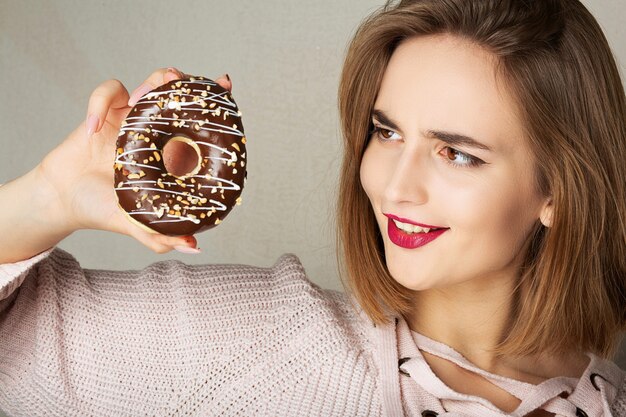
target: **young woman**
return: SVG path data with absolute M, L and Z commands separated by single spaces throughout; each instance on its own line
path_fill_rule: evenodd
M 119 272 L 82 269 L 75 258 L 54 245 L 78 228 L 93 228 L 128 234 L 160 254 L 180 245 L 195 247 L 195 240 L 149 234 L 129 223 L 118 209 L 112 187 L 112 156 L 119 126 L 137 98 L 156 86 L 183 76 L 176 70 L 157 70 L 130 96 L 118 81 L 104 82 L 91 96 L 87 120 L 30 172 L 0 188 L 3 209 L 0 234 L 24 238 L 0 242 L 0 407 L 12 415 L 208 415 L 611 416 L 626 415 L 626 374 L 610 361 L 626 323 L 626 98 L 614 60 L 597 22 L 577 0 L 407 0 L 387 5 L 364 21 L 351 43 L 343 71 L 339 95 L 345 150 L 340 182 L 338 236 L 348 295 L 321 289 L 310 282 L 295 255 L 284 255 L 270 268 L 236 265 L 189 266 L 175 261 L 158 262 L 140 271 Z M 231 88 L 230 79 L 220 78 L 221 85 Z

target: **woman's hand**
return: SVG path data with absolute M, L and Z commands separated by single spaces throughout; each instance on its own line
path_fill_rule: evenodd
M 56 148 L 51 151 L 42 161 L 36 169 L 39 180 L 53 197 L 51 209 L 61 211 L 55 218 L 66 218 L 68 230 L 91 229 L 104 230 L 120 233 L 133 237 L 152 250 L 158 253 L 166 253 L 179 246 L 181 251 L 196 247 L 198 241 L 192 236 L 171 237 L 155 232 L 151 233 L 132 223 L 119 206 L 114 188 L 114 170 L 113 166 L 116 152 L 115 146 L 121 124 L 139 98 L 153 89 L 173 80 L 182 78 L 186 75 L 173 68 L 156 70 L 129 96 L 128 91 L 119 80 L 108 80 L 97 87 L 90 96 L 86 121 L 82 123 Z M 232 89 L 230 80 L 226 75 L 214 80 L 228 90 Z

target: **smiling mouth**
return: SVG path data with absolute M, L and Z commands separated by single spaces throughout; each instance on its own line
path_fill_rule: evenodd
M 440 226 L 436 226 L 425 224 L 419 223 L 412 220 L 407 219 L 391 214 L 385 213 L 383 212 L 382 214 L 390 219 L 394 220 L 395 224 L 400 228 L 408 232 L 411 232 L 415 226 L 418 227 L 414 230 L 427 230 L 448 229 Z
M 390 219 L 396 224 L 397 228 L 408 234 L 421 233 L 430 233 L 428 232 L 444 229 L 442 228 L 428 228 L 422 227 L 412 224 L 404 223 L 394 219 Z
M 385 214 L 388 218 L 388 227 L 387 229 L 389 240 L 396 245 L 406 249 L 414 249 L 425 245 L 433 241 L 450 229 L 422 224 L 408 223 L 406 219 L 403 219 L 393 215 Z

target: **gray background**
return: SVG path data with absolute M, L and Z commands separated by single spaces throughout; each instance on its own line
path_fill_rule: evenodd
M 297 253 L 312 280 L 325 288 L 342 289 L 336 274 L 334 231 L 334 207 L 340 158 L 340 136 L 337 117 L 336 93 L 341 66 L 347 43 L 361 19 L 383 3 L 377 0 L 259 1 L 91 1 L 79 0 L 36 1 L 0 0 L 0 126 L 2 130 L 0 157 L 0 184 L 28 172 L 85 117 L 87 101 L 92 90 L 105 79 L 119 78 L 131 92 L 154 68 L 175 66 L 188 73 L 215 77 L 228 71 L 234 83 L 233 94 L 242 111 L 249 155 L 248 180 L 242 202 L 219 227 L 196 236 L 204 254 L 193 256 L 173 252 L 159 256 L 129 237 L 98 231 L 78 231 L 58 245 L 76 256 L 84 267 L 114 270 L 139 269 L 162 259 L 178 259 L 188 263 L 241 263 L 270 266 L 282 252 Z M 626 62 L 625 11 L 623 0 L 589 0 L 585 2 L 603 26 L 623 71 Z M 626 368 L 626 354 L 617 357 L 622 368 Z

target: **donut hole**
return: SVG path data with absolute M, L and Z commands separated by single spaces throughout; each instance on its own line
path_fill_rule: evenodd
M 185 177 L 195 175 L 200 169 L 202 155 L 197 144 L 190 139 L 185 137 L 178 136 L 170 139 L 164 147 L 162 152 L 164 165 L 169 174 L 179 177 Z

